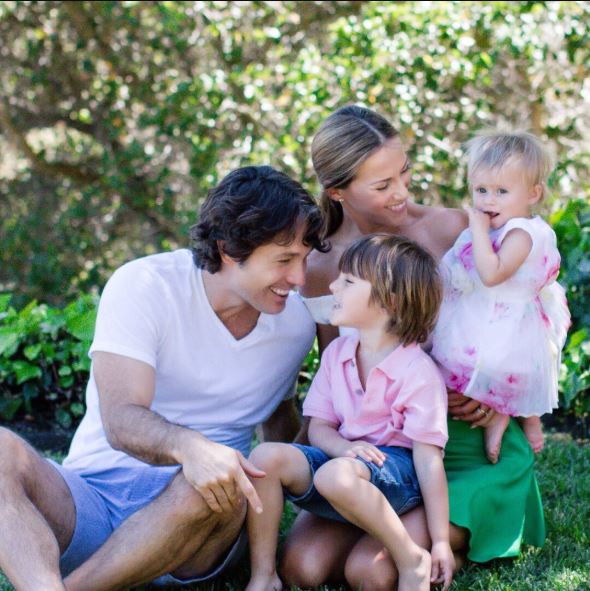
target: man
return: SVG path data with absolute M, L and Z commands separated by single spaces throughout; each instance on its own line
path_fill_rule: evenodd
M 242 530 L 246 509 L 261 511 L 260 502 L 248 478 L 265 476 L 245 459 L 255 425 L 267 420 L 277 430 L 294 434 L 298 420 L 291 397 L 299 367 L 313 341 L 314 324 L 292 289 L 303 284 L 306 258 L 312 248 L 326 249 L 320 237 L 321 219 L 318 209 L 301 185 L 269 167 L 249 167 L 231 172 L 208 196 L 192 234 L 194 249 L 149 256 L 129 263 L 117 270 L 103 291 L 91 350 L 92 369 L 87 391 L 87 411 L 62 467 L 41 458 L 29 445 L 6 429 L 0 430 L 0 566 L 17 590 L 94 590 L 118 589 L 154 580 L 160 583 L 190 582 L 211 579 L 235 559 L 243 545 Z

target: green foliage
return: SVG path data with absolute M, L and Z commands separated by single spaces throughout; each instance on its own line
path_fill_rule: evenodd
M 571 200 L 565 207 L 554 214 L 551 220 L 557 235 L 562 254 L 562 264 L 559 280 L 566 286 L 568 302 L 572 316 L 572 326 L 563 356 L 563 361 L 560 384 L 563 405 L 567 409 L 572 409 L 576 415 L 587 416 L 590 412 L 590 200 Z
M 557 164 L 545 213 L 552 211 L 564 258 L 563 276 L 574 315 L 561 382 L 564 405 L 581 413 L 588 411 L 588 253 L 587 214 L 575 213 L 574 199 L 587 194 L 590 169 L 589 121 L 590 37 L 590 2 L 482 2 L 468 1 L 408 2 L 214 2 L 2 2 L 0 6 L 0 77 L 0 281 L 0 291 L 13 293 L 13 301 L 21 305 L 34 299 L 59 306 L 81 292 L 97 293 L 115 267 L 132 258 L 184 245 L 200 201 L 221 176 L 239 165 L 270 163 L 297 178 L 317 194 L 309 156 L 310 143 L 322 119 L 339 106 L 352 102 L 374 107 L 399 127 L 413 162 L 413 191 L 418 202 L 459 206 L 466 196 L 462 145 L 476 128 L 500 124 L 530 128 L 554 150 Z M 12 370 L 15 386 L 34 381 L 37 372 L 25 356 Z
M 216 2 L 40 2 L 4 2 L 0 8 L 0 36 L 5 51 L 0 53 L 0 149 L 8 156 L 0 171 L 0 288 L 25 301 L 35 298 L 57 304 L 79 292 L 99 289 L 114 268 L 131 258 L 184 244 L 198 204 L 212 184 L 231 169 L 247 163 L 272 163 L 316 190 L 309 155 L 310 142 L 322 119 L 336 107 L 353 101 L 375 107 L 399 127 L 413 157 L 415 198 L 424 203 L 458 204 L 466 195 L 461 145 L 477 127 L 502 123 L 532 128 L 554 147 L 559 164 L 552 182 L 561 201 L 575 196 L 590 169 L 587 83 L 590 60 L 589 4 L 585 2 Z
M 0 295 L 0 418 L 8 421 L 25 416 L 37 419 L 44 418 L 56 421 L 67 429 L 80 419 L 84 412 L 84 392 L 88 377 L 90 362 L 87 353 L 93 335 L 96 312 L 96 299 L 90 296 L 83 296 L 61 309 L 32 301 L 19 311 L 10 305 L 10 295 Z

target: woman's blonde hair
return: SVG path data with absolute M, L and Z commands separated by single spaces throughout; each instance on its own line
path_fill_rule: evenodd
M 527 181 L 530 186 L 540 185 L 545 195 L 547 180 L 553 168 L 553 160 L 550 154 L 538 137 L 524 130 L 505 131 L 497 129 L 484 129 L 477 132 L 473 138 L 466 143 L 468 159 L 468 180 L 471 184 L 471 178 L 479 169 L 483 168 L 499 170 L 511 160 L 517 160 Z
M 442 286 L 437 265 L 433 257 L 419 245 L 404 237 L 383 233 L 378 233 L 365 236 L 353 242 L 344 252 L 339 262 L 339 270 L 369 282 L 372 286 L 370 301 L 384 308 L 390 315 L 389 330 L 397 335 L 403 345 L 425 342 L 435 325 L 442 299 Z
M 329 116 L 323 123 L 312 141 L 311 152 L 313 166 L 322 188 L 321 205 L 326 221 L 326 236 L 334 233 L 342 223 L 343 213 L 341 204 L 330 198 L 327 191 L 334 188 L 346 188 L 354 178 L 361 164 L 377 149 L 389 140 L 399 135 L 398 131 L 383 117 L 375 112 L 359 106 L 351 105 L 339 109 Z

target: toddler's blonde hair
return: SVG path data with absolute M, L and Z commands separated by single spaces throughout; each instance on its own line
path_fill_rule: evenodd
M 466 143 L 466 147 L 468 158 L 468 180 L 470 184 L 474 173 L 483 168 L 499 170 L 509 162 L 516 160 L 526 178 L 527 182 L 530 186 L 540 185 L 543 191 L 542 198 L 546 194 L 547 180 L 553 168 L 553 158 L 538 137 L 527 131 L 523 130 L 506 131 L 497 129 L 484 129 L 477 132 L 473 138 Z

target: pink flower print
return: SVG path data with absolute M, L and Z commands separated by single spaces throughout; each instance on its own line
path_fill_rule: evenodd
M 475 355 L 476 353 L 476 348 L 472 346 L 467 346 L 469 347 L 465 347 L 464 351 L 466 355 L 471 356 Z
M 509 374 L 506 380 L 509 384 L 516 384 L 519 382 L 519 378 L 513 374 Z
M 494 309 L 493 317 L 495 318 L 504 316 L 508 311 L 509 310 L 509 306 L 507 303 L 503 302 L 495 302 Z
M 512 393 L 497 389 L 491 386 L 485 396 L 485 403 L 492 407 L 493 409 L 502 414 L 515 416 L 516 414 L 513 406 Z
M 455 373 L 451 373 L 448 378 L 448 382 L 447 385 L 452 389 L 462 393 L 465 391 L 466 387 L 470 380 L 470 378 L 467 374 L 463 373 L 459 375 Z
M 548 283 L 556 279 L 558 275 L 560 269 L 560 265 L 559 262 L 558 262 L 548 269 L 546 277 L 546 283 Z
M 460 251 L 458 255 L 459 260 L 461 261 L 465 270 L 469 271 L 474 267 L 473 258 L 472 253 L 473 255 L 473 247 L 471 242 L 467 242 Z
M 539 297 L 538 296 L 535 298 L 535 302 L 537 306 L 540 315 L 546 327 L 550 327 L 551 323 L 549 318 L 545 312 Z

